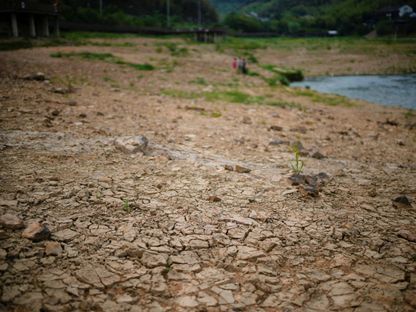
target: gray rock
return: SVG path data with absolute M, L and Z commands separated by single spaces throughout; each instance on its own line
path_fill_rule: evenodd
M 63 251 L 61 246 L 60 243 L 56 242 L 46 242 L 45 247 L 45 254 L 49 256 L 57 256 L 61 255 Z
M 168 258 L 168 256 L 164 254 L 160 254 L 147 252 L 144 252 L 141 260 L 142 264 L 149 268 L 153 268 L 161 266 L 166 266 Z
M 49 238 L 50 236 L 50 232 L 48 228 L 44 225 L 39 223 L 40 222 L 31 222 L 22 233 L 22 237 L 29 239 L 35 242 L 45 240 Z
M 251 171 L 252 170 L 247 168 L 237 165 L 234 167 L 234 171 L 238 172 L 239 173 L 250 173 Z
M 65 229 L 63 230 L 62 230 L 52 234 L 52 236 L 55 240 L 64 242 L 68 242 L 72 240 L 80 234 L 70 229 Z
M 200 304 L 196 300 L 195 296 L 182 296 L 176 299 L 176 303 L 180 306 L 186 308 L 194 308 L 198 306 Z
M 133 154 L 141 152 L 141 153 L 145 154 L 147 150 L 148 146 L 148 139 L 144 136 L 139 136 L 121 137 L 116 139 L 114 142 L 116 148 L 127 154 Z
M 18 217 L 12 214 L 7 213 L 7 214 L 2 215 L 0 218 L 0 223 L 4 228 L 13 229 L 19 229 L 24 228 L 24 224 L 22 220 Z

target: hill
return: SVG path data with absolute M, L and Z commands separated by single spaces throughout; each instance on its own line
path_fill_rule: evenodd
M 344 34 L 362 34 L 367 32 L 376 26 L 377 22 L 381 22 L 380 27 L 389 27 L 387 21 L 381 21 L 374 18 L 375 13 L 382 8 L 388 6 L 397 5 L 397 1 L 387 0 L 292 0 L 267 0 L 261 1 L 239 0 L 230 1 L 220 0 L 214 0 L 213 3 L 220 12 L 227 12 L 232 4 L 233 10 L 225 19 L 226 24 L 233 29 L 245 31 L 272 31 L 289 34 L 310 34 L 319 33 L 324 30 L 335 29 Z M 412 0 L 404 2 L 416 9 L 416 0 Z

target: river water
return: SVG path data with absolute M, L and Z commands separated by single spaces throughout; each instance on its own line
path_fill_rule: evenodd
M 309 87 L 314 90 L 325 93 L 329 93 L 341 95 L 351 98 L 364 100 L 375 103 L 391 106 L 399 106 L 416 109 L 416 74 L 411 74 L 407 75 L 379 75 L 357 76 L 338 76 L 328 77 L 330 76 L 311 78 L 304 81 L 291 84 L 291 86 L 300 87 Z

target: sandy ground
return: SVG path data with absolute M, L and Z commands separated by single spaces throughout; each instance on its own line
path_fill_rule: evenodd
M 156 52 L 156 39 L 131 39 L 135 47 L 99 47 L 95 46 L 43 48 L 0 53 L 0 221 L 3 227 L 0 231 L 1 311 L 414 311 L 416 307 L 416 204 L 394 204 L 393 199 L 400 195 L 416 199 L 416 116 L 404 110 L 355 101 L 353 107 L 319 104 L 287 87 L 270 88 L 259 77 L 241 77 L 230 70 L 230 55 L 216 52 L 213 46 L 188 45 L 189 57 L 174 57 L 165 50 Z M 296 104 L 294 108 L 236 104 L 207 100 L 201 96 L 168 96 L 166 90 L 200 93 L 233 88 L 254 96 Z M 297 141 L 302 143 L 305 174 L 314 175 L 323 172 L 328 176 L 315 197 L 288 181 L 292 174 L 289 163 L 294 158 L 289 145 Z M 141 72 L 129 67 L 97 61 L 49 57 L 55 51 L 109 52 L 130 62 L 154 64 L 158 70 Z M 330 64 L 328 54 L 314 52 L 303 57 L 287 58 L 286 65 L 302 67 L 307 73 L 321 74 L 329 70 L 307 60 Z M 150 143 L 138 152 L 128 153 L 122 140 L 144 135 Z M 36 241 L 23 237 L 35 223 L 50 230 Z M 370 65 L 383 73 L 388 56 L 378 55 Z M 37 72 L 45 73 L 47 81 L 25 80 L 21 78 Z M 338 73 L 348 73 L 351 61 L 336 66 Z M 262 51 L 258 57 L 265 61 L 272 56 L 273 51 Z M 224 169 L 237 166 L 249 169 L 246 173 Z M 351 57 L 338 53 L 334 64 Z M 276 52 L 276 59 L 283 60 L 286 54 Z M 400 65 L 414 59 L 393 60 Z M 193 83 L 203 77 L 205 84 Z

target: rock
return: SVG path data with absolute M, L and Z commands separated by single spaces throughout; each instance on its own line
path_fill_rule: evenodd
M 306 184 L 306 180 L 305 175 L 299 174 L 294 174 L 288 178 L 292 185 L 296 186 L 304 184 Z
M 224 217 L 219 220 L 221 221 L 234 222 L 234 223 L 246 225 L 258 225 L 258 223 L 254 220 L 250 218 L 247 218 L 239 216 L 233 216 L 231 217 Z
M 404 230 L 402 230 L 398 233 L 398 237 L 405 239 L 410 242 L 412 242 L 416 243 L 416 234 L 414 233 L 409 232 Z
M 17 205 L 17 200 L 8 200 L 0 199 L 0 206 L 11 207 L 16 207 Z
M 393 204 L 393 206 L 397 208 L 404 207 L 411 207 L 411 199 L 408 197 L 404 195 L 401 195 L 397 197 L 393 199 L 392 198 Z
M 144 154 L 145 154 L 148 146 L 148 140 L 146 137 L 142 136 L 132 136 L 128 137 L 124 137 L 118 138 L 114 141 L 116 148 L 127 154 L 134 154 L 140 152 Z
M 272 125 L 274 126 L 270 126 L 269 129 L 269 130 L 276 131 L 281 131 L 284 129 L 280 126 Z
M 287 144 L 290 142 L 278 139 L 275 139 L 271 141 L 270 140 L 269 145 L 275 146 L 280 145 Z
M 319 190 L 316 186 L 306 185 L 301 185 L 300 184 L 299 189 L 304 195 L 314 197 L 318 197 L 319 195 Z
M 78 105 L 77 101 L 73 100 L 68 100 L 65 104 L 69 106 L 77 106 Z
M 209 295 L 205 292 L 200 292 L 199 291 L 198 296 L 197 300 L 201 303 L 204 304 L 209 307 L 210 306 L 216 306 L 218 302 L 215 298 Z
M 234 171 L 234 167 L 231 165 L 224 165 L 224 169 L 228 171 Z
M 221 200 L 222 199 L 216 196 L 209 196 L 208 199 L 208 201 L 213 202 L 220 202 Z
M 40 222 L 31 222 L 22 233 L 22 237 L 29 239 L 35 242 L 45 240 L 49 238 L 50 236 L 50 232 L 48 228 L 44 225 L 39 223 Z
M 247 116 L 245 116 L 242 121 L 243 124 L 252 124 L 251 118 Z
M 164 254 L 159 254 L 147 252 L 144 252 L 141 260 L 142 264 L 149 268 L 153 268 L 161 266 L 166 266 L 167 260 L 168 260 L 168 256 Z
M 234 169 L 236 172 L 241 173 L 250 173 L 251 171 L 252 170 L 238 165 L 236 165 Z
M 63 95 L 71 93 L 74 91 L 73 88 L 67 88 L 55 87 L 51 89 L 52 92 L 57 94 L 61 94 Z
M 64 242 L 68 242 L 70 241 L 79 235 L 79 233 L 69 229 L 65 229 L 52 234 L 52 236 L 55 240 Z
M 406 302 L 414 308 L 416 309 L 416 291 L 414 288 L 413 290 L 409 290 L 405 293 L 404 298 Z
M 193 308 L 199 305 L 195 298 L 195 296 L 183 296 L 176 299 L 176 303 L 182 307 L 187 308 Z
M 7 213 L 7 214 L 2 215 L 0 218 L 0 223 L 4 228 L 13 229 L 19 229 L 24 228 L 24 224 L 22 220 L 18 217 L 12 214 Z
M 317 159 L 321 160 L 319 159 L 323 159 L 326 157 L 323 154 L 318 151 L 313 151 L 315 152 L 311 152 L 310 155 L 313 158 Z
M 61 255 L 63 251 L 61 246 L 60 243 L 56 242 L 46 242 L 45 247 L 45 254 L 49 256 L 57 256 Z
M 40 81 L 44 81 L 47 80 L 47 79 L 44 73 L 40 72 L 37 72 L 37 73 L 29 75 L 24 76 L 23 79 L 26 80 Z
M 255 249 L 256 248 L 245 246 L 239 246 L 238 248 L 238 252 L 237 259 L 246 260 L 254 260 L 265 255 L 263 251 Z

